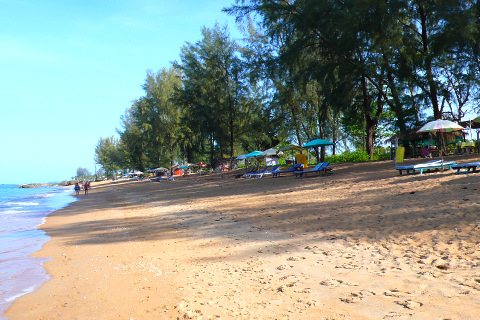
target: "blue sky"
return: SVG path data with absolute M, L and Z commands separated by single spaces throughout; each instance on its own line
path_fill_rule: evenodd
M 71 179 L 79 166 L 94 171 L 94 150 L 99 138 L 116 135 L 116 128 L 120 128 L 120 117 L 135 99 L 143 95 L 142 86 L 148 69 L 156 71 L 170 66 L 170 62 L 178 59 L 180 48 L 187 42 L 193 43 L 201 39 L 201 30 L 203 26 L 211 28 L 217 23 L 228 24 L 233 39 L 238 37 L 233 18 L 221 12 L 222 8 L 230 6 L 234 1 L 208 0 L 200 1 L 124 0 L 66 1 L 54 0 L 0 0 L 0 176 L 0 183 L 19 183 L 50 182 Z

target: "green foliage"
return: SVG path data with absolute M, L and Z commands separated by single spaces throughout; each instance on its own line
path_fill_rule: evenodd
M 122 164 L 121 159 L 121 155 L 120 151 L 118 147 L 119 145 L 118 140 L 113 137 L 109 137 L 107 138 L 100 138 L 96 146 L 95 151 L 95 162 L 101 165 L 105 172 L 109 176 L 114 175 L 116 171 L 120 168 Z
M 84 177 L 91 176 L 91 175 L 90 171 L 86 168 L 83 168 L 79 167 L 78 169 L 77 167 L 76 176 L 79 177 Z
M 333 163 L 357 162 L 362 162 L 369 161 L 369 155 L 365 152 L 358 151 L 354 152 L 345 152 L 339 155 L 336 155 L 328 156 L 324 160 Z
M 390 150 L 386 148 L 382 147 L 376 147 L 372 158 L 365 152 L 360 151 L 350 152 L 346 151 L 339 155 L 335 155 L 327 156 L 325 160 L 332 163 L 338 163 L 359 162 L 363 162 L 375 160 L 390 160 Z
M 443 116 L 462 121 L 467 107 L 473 108 L 480 97 L 480 30 L 477 1 L 430 1 L 316 0 L 294 1 L 235 0 L 237 5 L 225 10 L 244 22 L 246 41 L 240 44 L 231 39 L 226 27 L 202 28 L 202 40 L 182 46 L 179 60 L 172 67 L 155 72 L 149 71 L 142 87 L 145 93 L 134 102 L 121 118 L 120 141 L 110 138 L 100 140 L 95 151 L 96 160 L 109 174 L 120 168 L 140 169 L 171 165 L 175 162 L 208 162 L 212 165 L 226 157 L 233 159 L 235 154 L 262 150 L 289 142 L 300 144 L 318 138 L 334 141 L 338 146 L 367 152 L 346 152 L 326 158 L 331 162 L 341 162 L 389 159 L 389 151 L 377 146 L 394 132 L 404 132 L 415 127 L 431 113 L 435 119 Z M 324 158 L 323 148 L 317 157 Z

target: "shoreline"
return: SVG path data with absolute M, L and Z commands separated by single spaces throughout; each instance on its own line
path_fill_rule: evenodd
M 36 183 L 22 184 L 18 184 L 16 185 L 20 188 L 33 188 L 52 187 L 68 187 L 74 185 L 76 180 L 66 180 L 59 183 Z
M 2 228 L 0 234 L 2 240 L 0 260 L 2 261 L 2 272 L 0 281 L 1 285 L 0 318 L 4 320 L 3 314 L 14 300 L 21 296 L 34 291 L 50 278 L 42 264 L 49 259 L 30 257 L 34 253 L 39 251 L 49 238 L 41 228 L 49 214 L 67 205 L 76 199 L 68 195 L 72 190 L 61 187 L 50 187 L 25 190 L 19 189 L 17 185 L 3 185 L 0 191 L 1 215 Z
M 448 171 L 411 176 L 399 176 L 391 161 L 386 162 L 334 165 L 334 174 L 330 176 L 313 176 L 302 179 L 292 177 L 252 179 L 234 179 L 232 172 L 200 176 L 180 177 L 173 182 L 123 181 L 94 184 L 88 195 L 49 215 L 41 228 L 52 238 L 33 256 L 53 258 L 43 265 L 52 278 L 39 289 L 17 299 L 4 315 L 11 319 L 177 319 L 251 319 L 402 319 L 448 318 L 475 319 L 480 315 L 480 257 L 475 248 L 480 242 L 478 174 L 458 175 Z M 459 162 L 478 161 L 478 155 L 453 159 Z

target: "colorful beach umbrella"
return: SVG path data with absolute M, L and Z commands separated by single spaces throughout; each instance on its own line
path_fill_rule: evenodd
M 438 120 L 431 121 L 427 123 L 418 130 L 416 131 L 419 132 L 430 132 L 434 133 L 438 132 L 441 134 L 441 138 L 443 141 L 443 133 L 446 132 L 452 132 L 462 130 L 465 128 L 456 123 L 448 120 L 436 119 Z M 442 171 L 443 169 L 443 150 L 440 150 L 442 165 Z
M 302 149 L 301 147 L 296 145 L 291 144 L 281 148 L 280 151 L 287 151 L 294 150 L 301 151 Z
M 443 133 L 444 132 L 450 132 L 462 130 L 465 128 L 461 126 L 454 122 L 447 120 L 438 119 L 438 120 L 431 121 L 427 123 L 418 130 L 416 131 L 419 132 L 432 132 L 434 133 L 439 132 Z
M 242 160 L 246 159 L 247 154 L 243 154 L 239 156 L 235 159 L 238 160 Z
M 320 139 L 315 139 L 303 145 L 302 148 L 312 148 L 326 146 L 330 145 L 334 145 L 334 143 L 326 140 Z
M 259 151 L 255 150 L 257 151 L 254 151 L 246 155 L 246 158 L 253 158 L 258 156 L 263 152 Z

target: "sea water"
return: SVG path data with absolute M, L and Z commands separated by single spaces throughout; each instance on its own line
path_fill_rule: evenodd
M 0 184 L 0 319 L 6 319 L 3 314 L 16 298 L 38 289 L 50 277 L 42 266 L 49 258 L 43 258 L 29 257 L 33 253 L 37 251 L 50 239 L 39 227 L 50 213 L 66 206 L 77 199 L 71 195 L 74 188 L 56 187 L 21 188 L 17 185 Z

